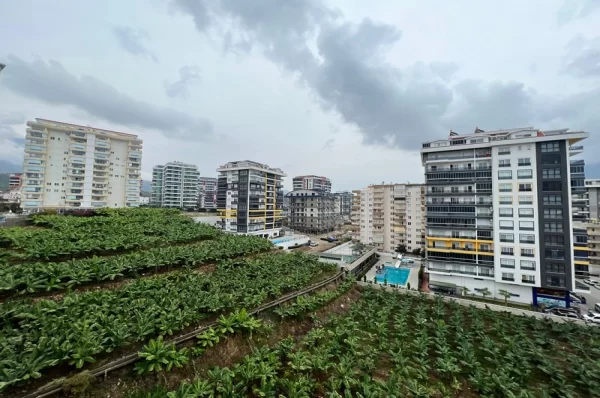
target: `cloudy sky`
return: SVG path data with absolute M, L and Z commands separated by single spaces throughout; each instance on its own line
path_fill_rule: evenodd
M 467 134 L 477 126 L 486 130 L 526 126 L 590 131 L 591 137 L 585 144 L 589 176 L 600 177 L 600 0 L 505 0 L 501 2 L 474 0 L 405 0 L 401 2 L 385 0 L 102 0 L 23 0 L 3 3 L 0 15 L 0 62 L 8 65 L 0 75 L 0 172 L 21 166 L 25 121 L 38 117 L 139 134 L 144 141 L 143 176 L 149 180 L 152 166 L 175 159 L 197 164 L 203 176 L 216 176 L 215 168 L 227 161 L 249 159 L 282 168 L 288 175 L 315 174 L 331 177 L 335 190 L 362 188 L 370 183 L 423 181 L 418 149 L 423 141 L 446 137 L 450 129 Z

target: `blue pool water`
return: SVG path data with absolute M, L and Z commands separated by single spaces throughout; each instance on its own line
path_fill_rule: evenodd
M 384 266 L 384 273 L 380 274 L 376 274 L 375 278 L 377 282 L 382 283 L 386 278 L 388 284 L 395 284 L 406 285 L 410 271 L 410 269 L 404 268 L 397 268 L 390 266 Z
M 287 237 L 285 238 L 275 239 L 271 241 L 274 245 L 278 245 L 277 244 L 293 240 L 295 238 L 291 237 Z

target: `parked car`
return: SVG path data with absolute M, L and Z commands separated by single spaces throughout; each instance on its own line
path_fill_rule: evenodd
M 570 296 L 571 302 L 578 304 L 586 304 L 587 301 L 585 297 L 581 295 L 576 294 L 572 292 L 571 291 Z
M 600 303 L 596 303 L 594 306 L 595 311 L 599 313 L 600 313 Z
M 545 311 L 548 314 L 565 317 L 571 318 L 578 319 L 581 317 L 577 311 L 573 309 L 563 308 L 552 308 Z
M 311 242 L 310 245 L 310 247 L 317 247 L 319 244 L 315 242 Z
M 591 323 L 600 324 L 600 313 L 589 311 L 588 313 L 583 315 L 583 319 L 584 319 L 586 323 Z
M 596 285 L 600 284 L 600 281 L 594 279 L 588 278 L 589 279 L 584 279 L 584 282 L 589 285 L 596 286 Z

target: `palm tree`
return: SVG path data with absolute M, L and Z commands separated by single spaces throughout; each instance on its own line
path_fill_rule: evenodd
M 512 296 L 512 293 L 508 292 L 507 290 L 501 289 L 498 292 L 499 295 L 503 296 L 505 301 L 505 305 L 507 305 L 507 302 L 508 298 Z
M 470 292 L 470 289 L 465 286 L 461 288 L 462 294 L 463 296 L 467 296 Z
M 481 288 L 480 292 L 484 299 L 492 294 L 488 288 L 486 287 L 482 289 Z

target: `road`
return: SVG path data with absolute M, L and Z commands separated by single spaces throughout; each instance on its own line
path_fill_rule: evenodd
M 585 297 L 588 303 L 579 305 L 581 309 L 583 314 L 588 312 L 588 309 L 594 309 L 594 305 L 597 303 L 600 303 L 600 289 L 594 287 L 590 287 L 590 293 L 578 293 L 581 295 Z

